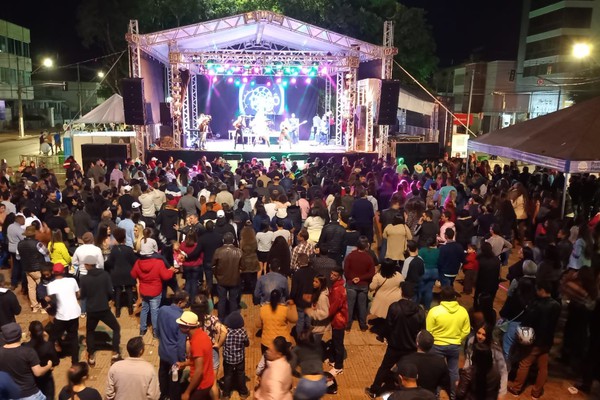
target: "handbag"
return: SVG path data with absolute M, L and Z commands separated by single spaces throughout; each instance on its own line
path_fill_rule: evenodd
M 370 300 L 372 300 L 376 295 L 380 288 L 384 285 L 388 278 L 385 278 L 383 282 L 380 286 L 376 288 L 370 296 Z
M 514 321 L 522 315 L 525 311 L 525 309 L 512 319 L 510 320 L 498 320 L 496 327 L 499 330 L 503 333 L 506 333 L 508 329 L 509 324 Z

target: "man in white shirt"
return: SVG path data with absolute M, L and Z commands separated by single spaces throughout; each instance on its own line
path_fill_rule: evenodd
M 92 232 L 86 232 L 82 237 L 83 245 L 79 246 L 75 251 L 72 258 L 72 264 L 78 268 L 80 275 L 86 275 L 88 271 L 84 268 L 84 264 L 83 260 L 89 255 L 96 257 L 97 263 L 96 261 L 97 268 L 104 269 L 104 257 L 100 248 L 94 245 L 94 238 Z
M 142 184 L 141 188 L 143 192 L 139 197 L 139 202 L 141 205 L 141 212 L 143 217 L 150 218 L 156 218 L 156 212 L 161 208 L 156 206 L 155 199 L 154 189 L 150 185 Z
M 48 284 L 46 300 L 49 302 L 55 301 L 57 311 L 55 316 L 53 329 L 50 336 L 50 341 L 60 346 L 59 340 L 66 331 L 66 341 L 70 347 L 70 352 L 73 364 L 79 361 L 79 349 L 78 338 L 79 318 L 81 314 L 81 309 L 77 300 L 79 297 L 79 288 L 76 279 L 64 276 L 65 270 L 63 264 L 54 264 L 53 271 L 56 279 Z

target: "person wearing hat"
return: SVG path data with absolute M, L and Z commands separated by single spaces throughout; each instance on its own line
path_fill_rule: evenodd
M 79 275 L 83 276 L 87 274 L 87 271 L 84 267 L 84 260 L 89 256 L 94 256 L 97 268 L 104 269 L 104 257 L 100 248 L 94 245 L 94 235 L 90 232 L 86 232 L 82 237 L 83 244 L 77 247 L 73 255 L 72 259 L 72 263 L 78 270 Z
M 50 333 L 50 341 L 60 347 L 60 339 L 66 331 L 66 337 L 65 341 L 71 347 L 67 353 L 71 355 L 72 363 L 79 362 L 79 349 L 78 338 L 79 318 L 81 315 L 81 308 L 78 302 L 80 294 L 80 290 L 76 280 L 74 278 L 65 276 L 65 267 L 61 264 L 54 264 L 52 272 L 56 278 L 48 284 L 47 289 L 46 302 L 56 302 L 56 313 L 52 330 Z
M 280 179 L 281 179 L 279 174 L 277 171 L 277 175 L 274 175 L 270 183 L 267 187 L 268 192 L 269 190 L 269 195 L 274 195 L 272 194 L 276 191 L 280 194 L 285 194 L 285 190 L 280 184 Z
M 234 192 L 233 196 L 236 202 L 241 200 L 242 202 L 251 197 L 248 188 L 247 189 L 248 184 L 245 179 L 240 179 L 238 183 L 238 189 Z
M 233 390 L 238 391 L 241 399 L 248 398 L 250 394 L 245 382 L 245 348 L 250 345 L 249 337 L 244 326 L 244 319 L 238 310 L 229 314 L 225 319 L 224 324 L 227 328 L 227 334 L 224 345 L 223 358 L 224 373 L 223 382 L 223 398 L 229 398 Z
M 105 271 L 96 267 L 97 258 L 92 255 L 87 255 L 83 260 L 87 274 L 81 277 L 80 281 L 81 285 L 81 299 L 87 301 L 86 341 L 88 356 L 88 363 L 91 367 L 95 365 L 95 356 L 96 346 L 94 336 L 95 330 L 99 322 L 103 322 L 107 326 L 113 331 L 112 346 L 113 354 L 110 362 L 115 362 L 121 359 L 120 352 L 120 326 L 116 318 L 110 309 L 109 301 L 113 298 L 113 286 L 110 275 Z
M 46 398 L 36 385 L 35 378 L 43 376 L 52 369 L 53 365 L 52 361 L 48 361 L 47 365 L 41 367 L 39 358 L 34 348 L 21 345 L 22 335 L 22 331 L 20 325 L 14 322 L 1 326 L 1 330 L 5 343 L 0 350 L 0 371 L 7 373 L 12 378 L 19 388 L 19 394 L 16 398 L 22 399 L 41 400 Z
M 215 232 L 219 233 L 223 237 L 225 234 L 230 233 L 234 236 L 234 243 L 237 247 L 237 234 L 235 229 L 233 225 L 229 221 L 230 219 L 227 215 L 224 210 L 220 210 L 216 212 L 217 218 L 215 224 Z
M 223 183 L 219 186 L 219 191 L 216 196 L 215 201 L 217 203 L 222 205 L 224 204 L 228 204 L 230 209 L 232 209 L 234 205 L 234 200 L 233 193 L 229 192 L 227 184 Z
M 193 311 L 184 311 L 181 316 L 176 321 L 180 329 L 189 338 L 189 361 L 182 363 L 178 362 L 177 364 L 181 369 L 188 365 L 190 366 L 190 373 L 189 384 L 182 394 L 181 399 L 186 400 L 192 398 L 195 400 L 207 400 L 211 399 L 210 392 L 215 380 L 215 373 L 213 369 L 213 347 L 212 342 L 208 334 L 201 329 L 198 317 Z
M 419 387 L 417 382 L 418 376 L 418 372 L 417 368 L 414 364 L 406 363 L 401 363 L 398 367 L 398 375 L 402 388 L 399 390 L 392 393 L 388 398 L 390 400 L 411 400 L 415 399 L 424 400 L 435 400 L 436 398 L 435 394 L 423 388 Z
M 123 194 L 119 196 L 118 200 L 118 204 L 121 208 L 123 212 L 128 211 L 132 211 L 133 207 L 133 203 L 136 202 L 136 198 L 131 195 L 130 193 L 133 188 L 130 184 L 123 186 L 122 188 L 124 192 Z
M 31 307 L 33 312 L 44 312 L 36 297 L 36 289 L 41 280 L 41 268 L 44 263 L 50 261 L 49 252 L 44 244 L 35 239 L 36 231 L 35 226 L 28 226 L 24 233 L 25 239 L 18 243 L 17 248 L 23 270 L 26 275 L 28 288 L 28 295 Z
M 451 380 L 451 393 L 455 393 L 455 385 L 459 378 L 458 371 L 459 351 L 460 353 L 461 344 L 469 334 L 471 329 L 469 316 L 467 310 L 456 301 L 457 294 L 452 286 L 442 286 L 440 294 L 440 304 L 430 309 L 426 319 L 426 329 L 433 335 L 434 339 L 433 353 L 441 355 L 446 359 Z

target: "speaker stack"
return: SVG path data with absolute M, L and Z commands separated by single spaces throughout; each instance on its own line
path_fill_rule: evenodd
M 377 125 L 388 125 L 392 126 L 397 124 L 397 115 L 400 87 L 400 81 L 396 80 L 381 80 L 381 91 L 380 100 L 378 104 L 378 112 Z
M 121 93 L 122 91 L 124 109 L 125 123 L 129 125 L 146 125 L 146 105 L 144 100 L 143 85 L 143 78 L 125 78 L 121 80 Z

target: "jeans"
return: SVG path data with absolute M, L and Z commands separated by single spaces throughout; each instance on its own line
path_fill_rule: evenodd
M 537 377 L 531 392 L 532 397 L 540 397 L 543 393 L 543 387 L 547 380 L 548 374 L 549 349 L 536 346 L 533 346 L 527 356 L 520 361 L 516 377 L 512 383 L 509 383 L 509 388 L 512 393 L 520 393 L 527 378 L 531 366 L 535 363 L 537 363 L 538 371 Z
M 21 398 L 18 400 L 47 400 L 47 397 L 40 391 L 39 390 L 36 394 L 26 397 Z
M 450 378 L 450 386 L 451 394 L 450 398 L 453 399 L 455 395 L 456 389 L 456 385 L 459 379 L 459 370 L 458 365 L 459 359 L 460 345 L 433 345 L 432 350 L 433 354 L 437 354 L 445 358 L 448 366 Z
M 170 363 L 160 360 L 159 365 L 159 369 L 158 374 L 159 384 L 161 395 L 161 399 L 165 399 L 168 398 L 172 400 L 181 398 L 182 389 L 181 385 L 179 381 L 175 382 L 172 381 L 171 370 L 172 365 Z M 181 377 L 181 370 L 180 375 Z
M 16 258 L 16 254 L 14 253 L 10 253 L 12 260 L 11 282 L 11 286 L 14 287 L 18 286 L 19 283 L 22 283 L 23 279 L 23 273 L 21 265 L 20 260 Z
M 204 277 L 208 291 L 211 295 L 212 293 L 213 281 L 213 274 L 212 267 L 209 262 L 208 264 L 205 259 L 205 262 L 202 267 L 202 269 L 203 275 L 201 272 L 200 277 L 199 281 L 200 280 L 202 283 Z
M 228 314 L 232 312 L 237 311 L 238 307 L 238 300 L 240 292 L 239 286 L 227 286 L 217 285 L 217 294 L 219 299 L 217 307 L 218 311 L 218 317 L 222 322 Z
M 316 381 L 303 378 L 300 379 L 296 388 L 293 395 L 294 400 L 303 400 L 320 399 L 326 394 L 327 390 L 327 379 L 323 376 L 321 379 Z
M 381 243 L 380 250 L 379 258 L 380 260 L 384 260 L 387 252 L 387 239 L 383 238 Z
M 120 326 L 114 314 L 109 309 L 104 311 L 96 312 L 88 312 L 87 316 L 86 331 L 86 339 L 88 354 L 93 355 L 96 350 L 96 346 L 94 336 L 95 329 L 100 321 L 107 325 L 113 332 L 112 349 L 116 354 L 120 354 Z
M 153 333 L 154 337 L 158 337 L 158 326 L 157 321 L 158 311 L 161 301 L 162 295 L 160 294 L 153 297 L 146 296 L 142 296 L 142 308 L 140 316 L 140 334 L 144 334 L 147 330 L 147 324 L 148 312 L 150 312 L 152 327 L 153 325 Z
M 334 368 L 339 369 L 343 369 L 344 353 L 345 353 L 344 342 L 344 337 L 345 333 L 344 329 L 332 329 L 333 354 Z
M 249 395 L 249 392 L 245 382 L 245 362 L 244 360 L 237 364 L 229 364 L 224 361 L 223 392 L 223 396 L 227 397 L 231 396 L 231 392 L 236 389 L 240 395 L 243 396 Z
M 183 277 L 185 280 L 185 290 L 189 295 L 191 302 L 194 299 L 198 291 L 199 280 L 202 275 L 201 265 L 197 267 L 183 267 Z
M 518 321 L 514 321 L 509 323 L 506 331 L 503 336 L 503 341 L 502 345 L 503 349 L 503 353 L 508 366 L 510 367 L 511 363 L 509 361 L 510 351 L 515 341 L 518 327 L 522 324 Z
M 79 362 L 79 345 L 78 338 L 79 318 L 74 318 L 74 319 L 65 321 L 56 319 L 54 321 L 54 326 L 50 336 L 50 341 L 53 343 L 58 343 L 63 333 L 66 332 L 66 340 L 70 347 L 70 354 L 72 359 L 72 363 L 75 363 Z
M 298 320 L 296 324 L 296 334 L 298 335 L 305 330 L 311 330 L 312 327 L 311 322 L 311 317 L 307 314 L 305 313 L 304 309 L 297 308 L 298 316 Z
M 368 286 L 358 286 L 347 282 L 346 286 L 348 303 L 348 322 L 347 327 L 350 328 L 352 324 L 355 305 L 359 306 L 358 307 L 358 321 L 361 328 L 367 327 L 366 319 L 367 315 L 367 300 Z
M 438 270 L 434 268 L 429 269 L 425 269 L 424 273 L 419 290 L 419 294 L 420 302 L 424 306 L 426 310 L 430 309 L 433 296 L 433 288 L 439 275 Z
M 447 276 L 443 274 L 440 274 L 439 276 L 439 280 L 441 284 L 442 287 L 447 286 L 453 287 L 454 285 L 454 281 L 456 278 L 456 276 Z

